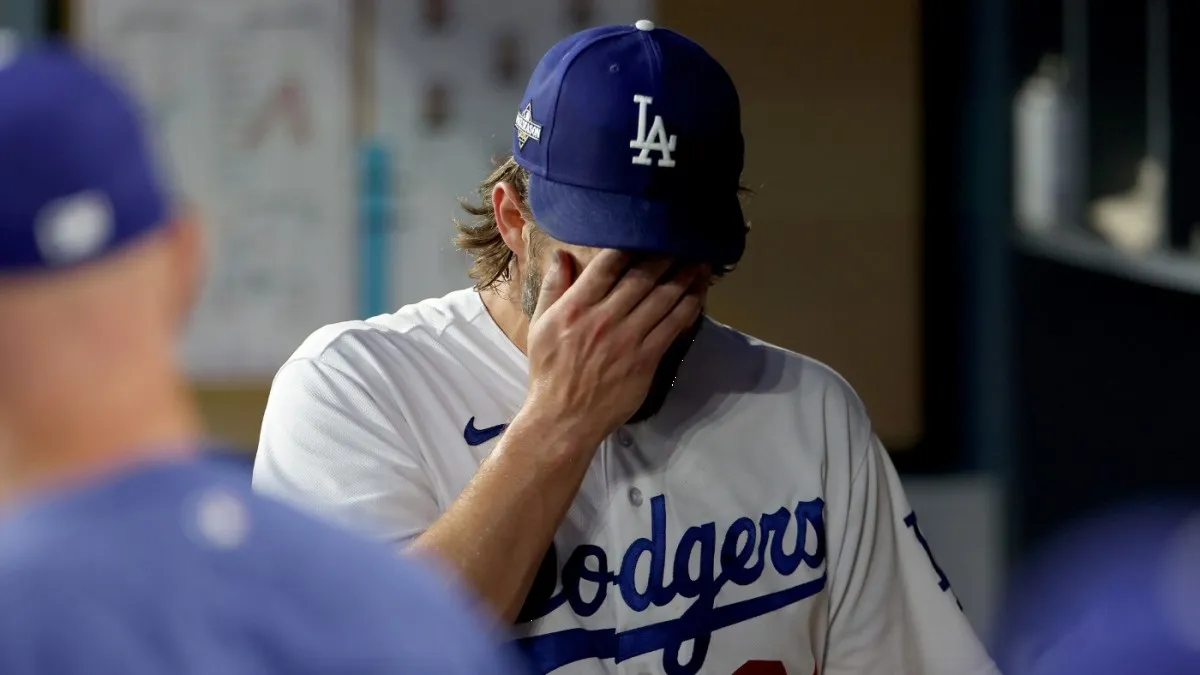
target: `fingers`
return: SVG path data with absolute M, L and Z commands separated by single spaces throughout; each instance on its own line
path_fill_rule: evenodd
M 690 327 L 700 315 L 702 308 L 702 289 L 693 284 L 678 300 L 663 319 L 648 333 L 642 344 L 642 348 L 657 356 L 663 355 L 677 337 Z
M 632 313 L 644 302 L 660 283 L 671 268 L 673 261 L 664 257 L 637 263 L 627 270 L 603 302 L 604 310 L 614 318 L 619 320 Z M 662 317 L 654 317 L 654 324 Z M 662 312 L 666 313 L 667 307 Z M 683 288 L 687 286 L 685 281 Z
M 619 324 L 630 340 L 651 350 L 664 349 L 684 330 L 691 326 L 701 311 L 703 290 L 707 283 L 702 266 L 689 265 L 672 274 L 673 259 L 657 258 L 634 264 L 634 256 L 628 252 L 606 249 L 597 254 L 576 279 L 573 274 L 574 261 L 565 251 L 555 251 L 550 268 L 544 277 L 538 305 L 533 317 L 534 322 L 550 307 L 562 297 L 574 310 L 568 313 L 580 316 L 593 313 L 597 330 L 614 329 Z
M 563 250 L 559 249 L 553 251 L 550 264 L 544 274 L 536 308 L 531 321 L 537 321 L 546 310 L 551 306 L 571 287 L 574 274 L 574 262 L 570 255 Z
M 570 287 L 571 300 L 583 306 L 589 306 L 597 304 L 609 294 L 625 272 L 631 260 L 630 253 L 612 249 L 604 249 L 591 260 L 575 282 Z
M 657 278 L 635 301 L 636 305 L 629 310 L 629 321 L 640 328 L 638 337 L 644 339 L 672 310 L 684 295 L 695 285 L 702 269 L 695 265 L 683 268 L 665 282 L 659 283 L 661 277 Z

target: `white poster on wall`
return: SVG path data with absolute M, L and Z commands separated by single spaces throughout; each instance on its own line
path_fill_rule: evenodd
M 527 81 L 538 60 L 554 43 L 584 27 L 632 22 L 650 17 L 651 0 L 511 0 L 501 13 L 490 0 L 413 0 L 378 3 L 375 43 L 375 131 L 391 157 L 395 225 L 390 271 L 392 304 L 397 306 L 468 286 L 468 260 L 450 243 L 454 233 L 452 218 L 461 215 L 458 198 L 474 198 L 472 192 L 489 173 L 494 158 L 510 154 L 514 118 Z
M 333 0 L 84 0 L 79 6 L 79 35 L 84 44 L 116 63 L 146 104 L 178 202 L 192 206 L 208 227 L 211 263 L 207 283 L 184 344 L 185 358 L 191 375 L 198 380 L 260 380 L 271 376 L 309 332 L 324 324 L 353 317 L 355 310 L 355 201 L 348 2 Z

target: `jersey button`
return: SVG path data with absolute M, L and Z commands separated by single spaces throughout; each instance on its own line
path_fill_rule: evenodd
M 631 504 L 636 507 L 642 506 L 643 501 L 643 496 L 641 491 L 638 488 L 634 487 L 628 491 L 628 497 Z
M 619 444 L 625 447 L 630 447 L 633 443 L 632 435 L 626 430 L 622 428 L 617 430 L 616 435 Z

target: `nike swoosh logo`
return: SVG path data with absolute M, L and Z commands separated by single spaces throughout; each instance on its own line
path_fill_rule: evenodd
M 506 428 L 507 424 L 501 424 L 481 429 L 475 428 L 475 417 L 471 417 L 464 429 L 464 439 L 469 446 L 478 446 L 502 434 Z

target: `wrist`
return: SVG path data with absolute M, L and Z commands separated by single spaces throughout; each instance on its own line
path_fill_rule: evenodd
M 513 418 L 505 432 L 503 446 L 508 452 L 528 453 L 543 461 L 573 463 L 580 460 L 589 461 L 603 439 L 569 417 L 549 411 L 544 411 L 528 405 Z

